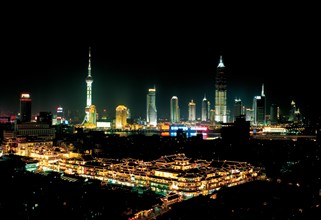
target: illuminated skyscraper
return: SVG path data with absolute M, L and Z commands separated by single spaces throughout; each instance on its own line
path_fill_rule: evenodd
M 57 117 L 56 115 L 57 124 L 61 124 L 64 120 L 64 114 L 63 109 L 60 105 L 59 108 L 58 106 L 56 110 L 57 112 Z
M 154 88 L 148 90 L 147 99 L 146 108 L 147 106 L 146 115 L 146 120 L 148 124 L 152 126 L 156 126 L 157 124 L 157 117 L 156 100 L 156 89 Z
M 222 56 L 220 56 L 220 60 L 218 65 L 217 68 L 216 78 L 215 89 L 215 121 L 219 123 L 226 123 L 227 121 L 227 83 L 225 71 L 225 67 L 223 63 Z
M 251 124 L 254 124 L 254 112 L 253 108 L 246 108 L 245 111 L 245 117 L 246 121 L 250 121 Z
M 254 121 L 253 120 L 254 125 L 265 125 L 266 123 L 266 100 L 264 92 L 264 84 L 262 84 L 262 89 L 261 96 L 255 96 L 253 101 Z
M 191 100 L 188 105 L 188 121 L 195 121 L 196 119 L 196 102 L 195 104 L 193 100 Z
M 125 128 L 126 124 L 127 126 L 127 122 L 128 112 L 127 107 L 126 107 L 123 105 L 118 105 L 116 108 L 116 115 L 115 128 L 117 129 L 121 129 Z
M 201 120 L 204 121 L 208 121 L 210 118 L 210 103 L 207 99 L 205 95 L 202 101 L 202 109 Z
M 180 122 L 180 110 L 178 102 L 178 98 L 177 96 L 173 96 L 170 101 L 170 120 L 172 123 L 176 123 Z
M 89 46 L 89 57 L 88 72 L 88 76 L 86 78 L 87 89 L 86 92 L 86 102 L 85 113 L 86 113 L 85 117 L 84 122 L 89 122 L 90 108 L 90 107 L 92 104 L 92 87 L 93 79 L 91 75 L 91 49 Z
M 293 99 L 291 102 L 290 114 L 289 115 L 288 121 L 293 122 L 295 117 L 296 108 L 296 104 Z
M 21 93 L 20 102 L 20 121 L 23 122 L 30 122 L 31 120 L 31 108 L 32 100 L 29 93 Z
M 234 122 L 236 119 L 237 118 L 244 114 L 243 111 L 243 105 L 241 99 L 239 99 L 235 98 L 234 101 Z

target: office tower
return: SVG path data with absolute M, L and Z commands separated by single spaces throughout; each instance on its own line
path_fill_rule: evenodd
M 270 109 L 270 121 L 271 125 L 277 125 L 278 123 L 278 106 L 275 104 L 271 104 Z
M 264 92 L 264 84 L 262 84 L 262 89 L 261 96 L 255 96 L 253 102 L 254 118 L 254 122 L 253 120 L 254 125 L 261 125 L 261 126 L 266 124 L 266 118 L 265 120 L 266 114 L 266 100 Z
M 64 114 L 63 109 L 60 105 L 59 107 L 57 107 L 56 111 L 57 117 L 56 118 L 57 122 L 55 123 L 60 124 L 64 121 Z
M 126 106 L 122 105 L 118 105 L 116 108 L 116 118 L 115 125 L 116 129 L 124 129 L 127 124 L 128 111 Z
M 180 122 L 180 110 L 178 102 L 178 98 L 177 96 L 173 96 L 170 101 L 170 120 L 172 123 L 176 123 Z
M 218 65 L 217 68 L 216 76 L 215 91 L 215 121 L 219 123 L 226 123 L 227 121 L 227 82 L 226 78 L 225 67 L 223 63 L 222 56 L 220 56 L 220 60 Z
M 89 55 L 88 72 L 88 76 L 86 78 L 87 89 L 86 92 L 86 101 L 85 114 L 86 112 L 85 118 L 83 123 L 85 122 L 89 122 L 90 108 L 90 107 L 92 104 L 92 87 L 93 79 L 91 75 L 91 49 L 89 46 Z
M 234 101 L 234 120 L 242 115 L 243 115 L 242 108 L 243 110 L 243 107 L 241 99 L 239 99 L 235 98 Z
M 195 121 L 196 119 L 196 102 L 195 104 L 193 100 L 191 100 L 188 105 L 188 121 Z
M 290 112 L 288 120 L 289 122 L 297 124 L 298 123 L 302 123 L 302 116 L 299 109 L 296 105 L 296 104 L 292 99 L 291 105 Z
M 32 100 L 29 93 L 27 93 L 23 92 L 22 94 L 21 92 L 20 103 L 20 121 L 23 122 L 30 122 L 31 120 L 31 108 Z
M 146 115 L 146 120 L 148 124 L 152 126 L 156 126 L 157 124 L 157 117 L 156 100 L 156 89 L 154 88 L 148 90 L 147 99 L 146 108 L 147 106 Z
M 289 122 L 293 122 L 295 117 L 296 108 L 296 104 L 292 99 L 291 104 L 290 111 L 288 119 Z
M 246 121 L 250 121 L 251 124 L 255 123 L 254 122 L 254 110 L 251 108 L 246 108 L 245 111 L 245 119 Z
M 211 104 L 209 100 L 207 102 L 207 114 L 208 112 L 207 116 L 209 116 L 207 118 L 210 122 L 211 120 Z
M 210 118 L 210 103 L 207 99 L 205 95 L 202 101 L 202 108 L 201 117 L 201 121 L 208 121 Z
M 209 117 L 210 121 L 214 122 L 215 120 L 215 110 L 214 109 L 210 109 L 209 115 L 211 115 Z

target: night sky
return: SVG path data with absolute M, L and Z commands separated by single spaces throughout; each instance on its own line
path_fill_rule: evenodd
M 260 95 L 263 82 L 268 106 L 273 102 L 287 111 L 293 99 L 302 112 L 315 112 L 316 102 L 320 93 L 319 75 L 320 71 L 320 38 L 317 14 L 308 8 L 298 8 L 283 7 L 277 10 L 267 10 L 245 11 L 236 14 L 227 9 L 218 13 L 218 9 L 202 11 L 184 10 L 177 11 L 147 10 L 115 10 L 111 8 L 87 14 L 83 11 L 74 14 L 69 12 L 45 11 L 37 13 L 17 12 L 8 17 L 2 29 L 2 51 L 0 109 L 2 113 L 15 113 L 19 111 L 19 96 L 22 91 L 30 92 L 32 99 L 32 112 L 47 111 L 55 112 L 55 108 L 60 105 L 66 110 L 83 110 L 86 103 L 86 79 L 88 67 L 88 48 L 91 46 L 93 87 L 93 101 L 99 114 L 104 107 L 113 118 L 116 106 L 122 104 L 130 108 L 133 117 L 146 117 L 146 96 L 148 89 L 155 86 L 157 91 L 156 102 L 159 117 L 168 117 L 170 98 L 178 95 L 182 116 L 187 117 L 188 102 L 192 99 L 196 102 L 197 116 L 200 117 L 201 101 L 205 94 L 214 109 L 215 80 L 216 68 L 221 54 L 225 63 L 228 82 L 228 105 L 231 110 L 234 98 L 241 98 L 246 107 L 251 107 L 254 95 Z

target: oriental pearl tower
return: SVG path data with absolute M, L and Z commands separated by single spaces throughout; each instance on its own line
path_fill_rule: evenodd
M 92 87 L 93 79 L 91 75 L 91 49 L 89 46 L 89 57 L 88 72 L 88 76 L 86 78 L 87 89 L 86 96 L 86 105 L 85 110 L 86 116 L 85 114 L 84 122 L 82 123 L 90 122 L 90 108 L 92 104 Z

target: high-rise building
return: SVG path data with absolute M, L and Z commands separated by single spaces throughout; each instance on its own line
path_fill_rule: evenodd
M 90 108 L 90 107 L 92 104 L 92 87 L 93 79 L 91 75 L 91 49 L 89 46 L 89 57 L 88 70 L 88 74 L 86 78 L 87 89 L 86 90 L 86 100 L 85 115 L 86 113 L 85 118 L 83 123 L 88 122 L 89 122 Z
M 57 113 L 56 118 L 57 121 L 56 124 L 60 124 L 63 123 L 64 119 L 64 116 L 63 107 L 59 106 L 58 108 L 57 106 L 56 113 Z
M 296 105 L 296 103 L 292 99 L 291 105 L 288 121 L 289 122 L 297 124 L 298 123 L 302 123 L 302 116 L 299 109 Z
M 126 106 L 122 105 L 118 105 L 116 108 L 116 118 L 115 125 L 116 129 L 124 129 L 127 124 L 128 110 Z
M 21 92 L 20 103 L 20 121 L 23 122 L 30 122 L 31 120 L 31 108 L 32 100 L 29 93 L 27 93 L 23 92 L 22 94 Z
M 170 120 L 172 123 L 176 123 L 180 122 L 180 110 L 178 101 L 178 97 L 177 96 L 173 96 L 170 101 Z
M 210 109 L 209 113 L 209 117 L 210 121 L 214 122 L 215 120 L 215 110 L 214 109 Z
M 216 76 L 215 89 L 215 121 L 219 123 L 226 123 L 227 121 L 227 80 L 225 71 L 225 67 L 223 63 L 222 56 L 220 56 L 220 60 L 218 65 L 217 68 Z
M 290 111 L 288 119 L 289 122 L 293 122 L 295 117 L 295 113 L 297 109 L 296 106 L 296 102 L 295 104 L 294 100 L 292 100 L 291 103 Z
M 253 108 L 246 108 L 245 111 L 245 117 L 246 121 L 250 121 L 251 124 L 253 124 L 254 120 L 254 112 Z
M 210 104 L 209 99 L 208 101 L 205 95 L 202 101 L 202 106 L 201 117 L 201 121 L 208 121 L 210 118 Z
M 241 99 L 235 98 L 234 101 L 234 122 L 236 119 L 237 118 L 244 114 L 242 110 L 243 110 L 243 107 Z
M 188 121 L 195 121 L 196 119 L 196 102 L 195 104 L 193 100 L 191 100 L 188 105 Z
M 146 120 L 148 124 L 152 126 L 156 126 L 157 124 L 157 116 L 156 99 L 156 89 L 154 88 L 152 88 L 148 90 L 147 99 L 146 108 L 147 106 L 146 115 Z
M 208 115 L 207 119 L 210 121 L 211 121 L 211 104 L 209 100 L 207 102 L 207 114 L 208 112 L 207 116 Z
M 271 125 L 276 125 L 278 124 L 279 116 L 279 107 L 275 104 L 271 104 L 270 111 L 270 121 Z
M 266 125 L 266 100 L 264 92 L 264 84 L 262 84 L 262 87 L 261 96 L 255 96 L 253 100 L 254 119 L 253 123 L 255 124 L 253 125 Z

